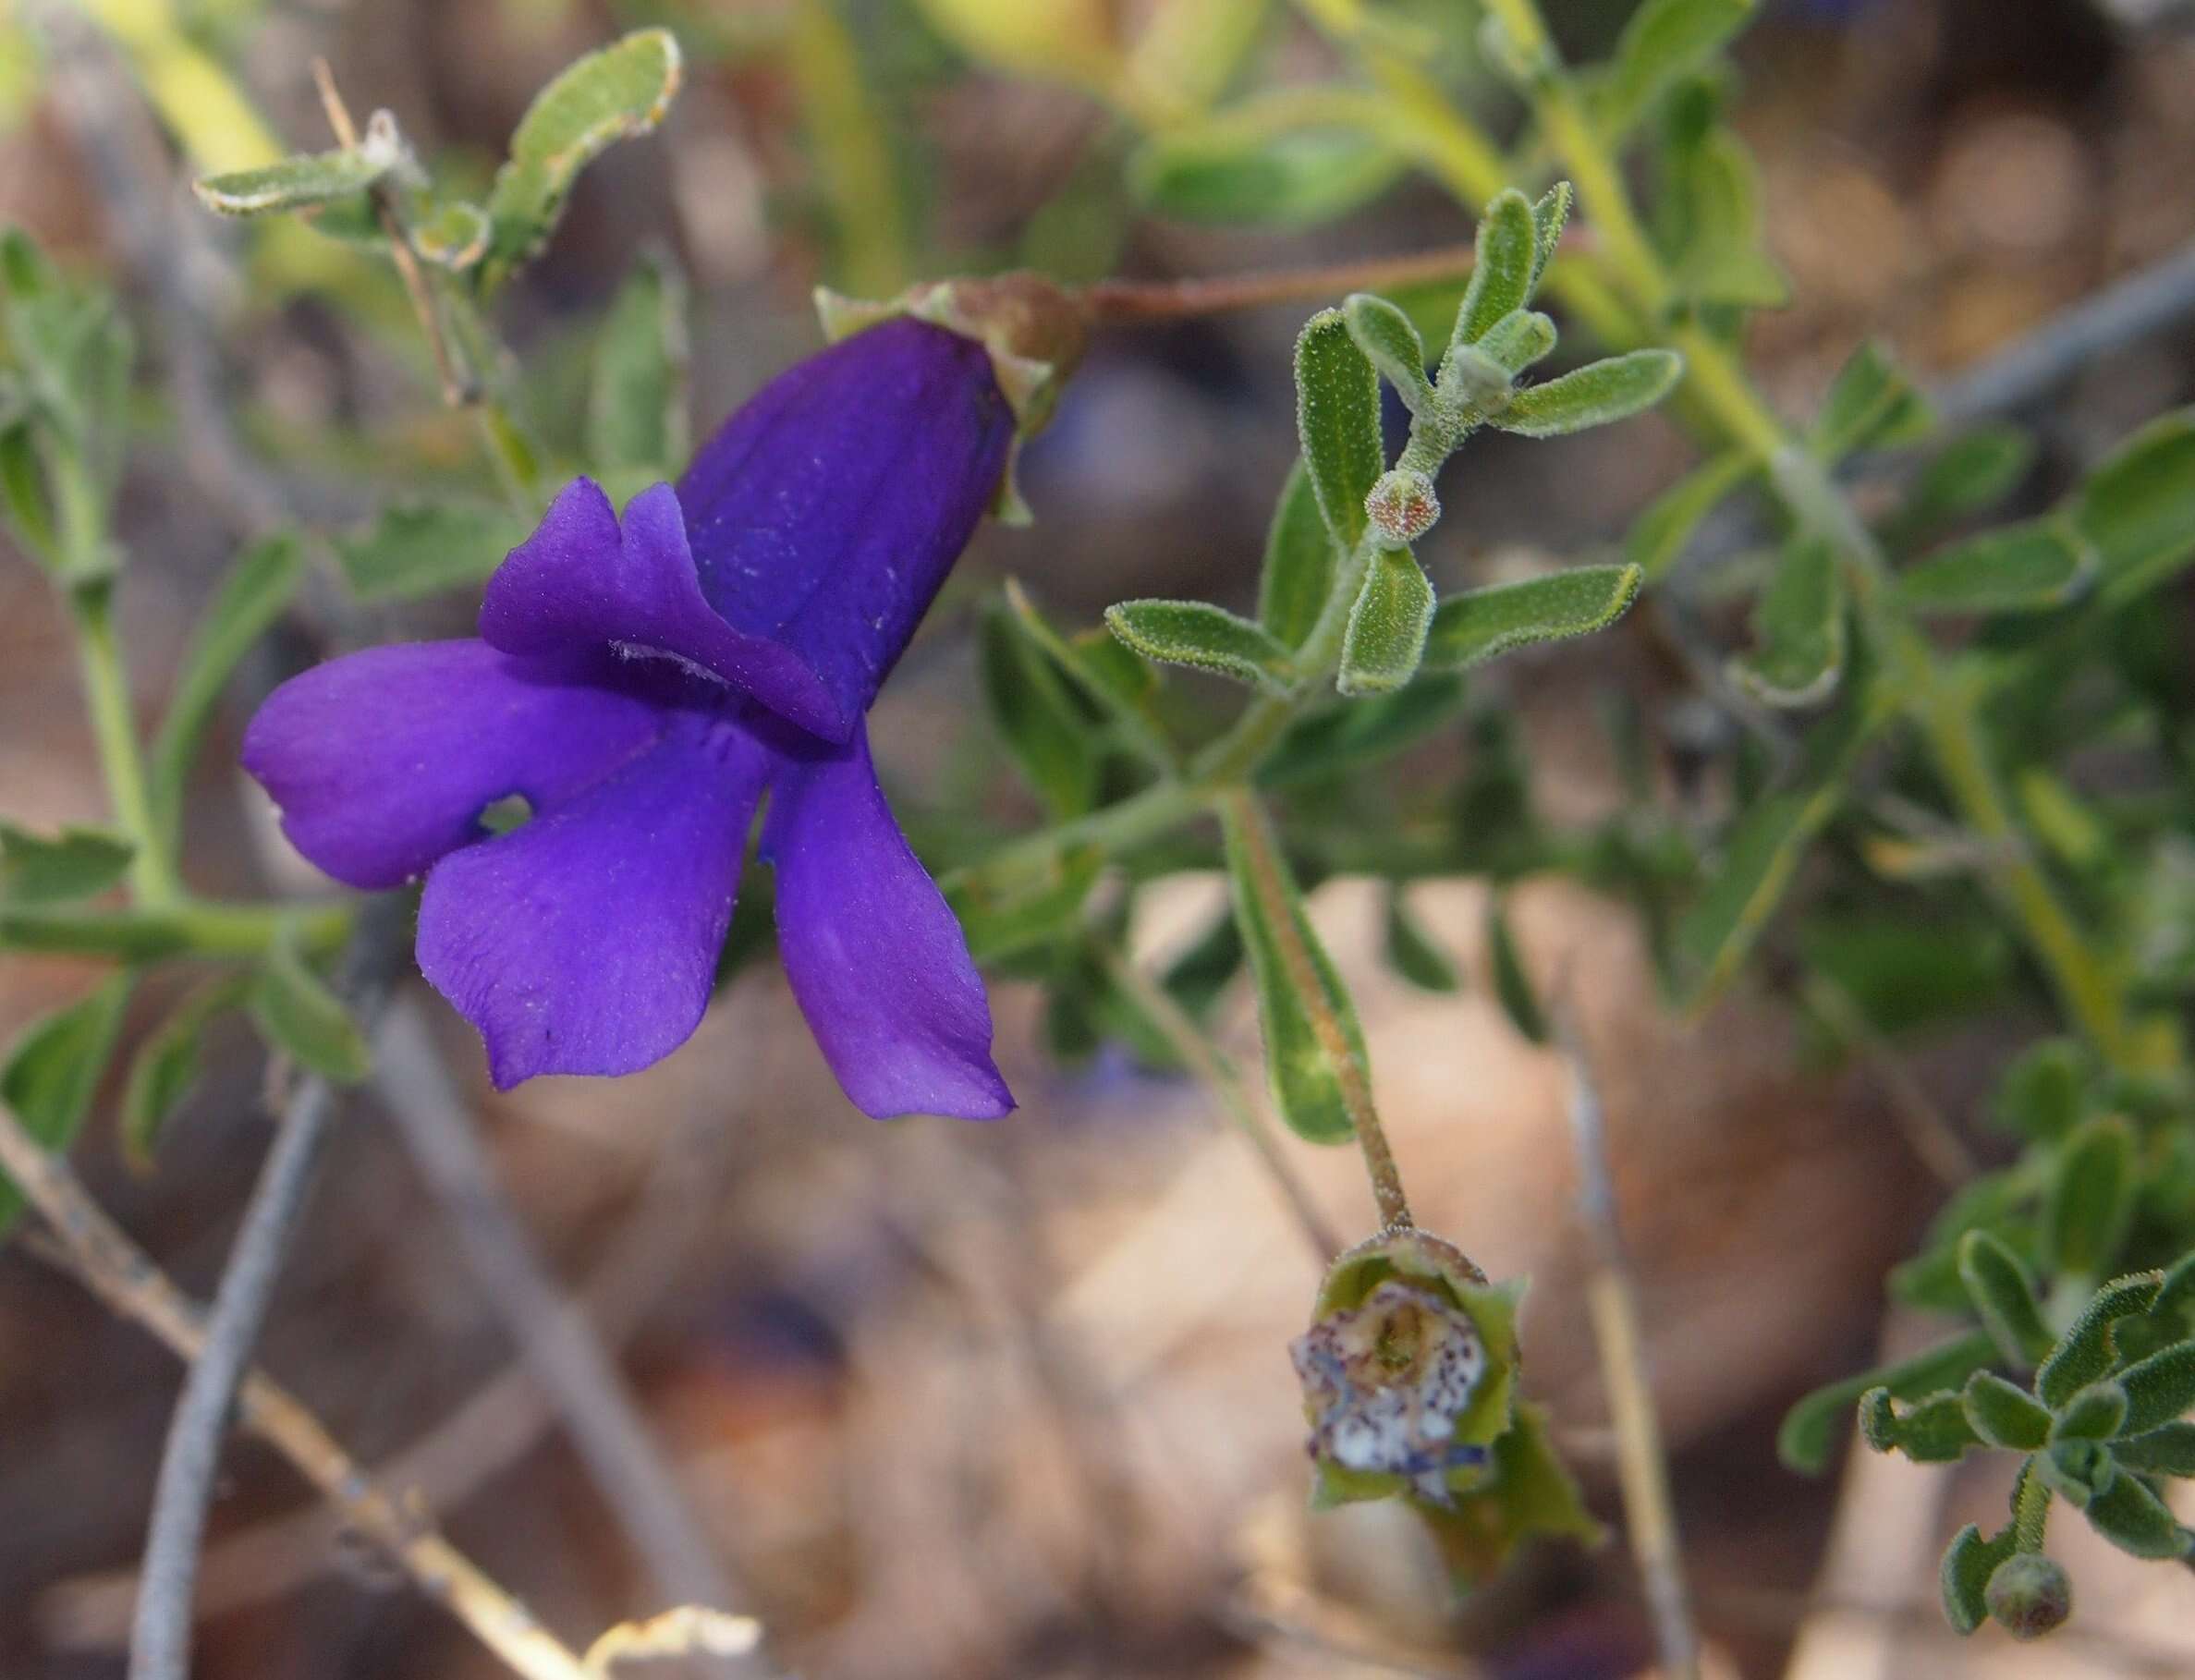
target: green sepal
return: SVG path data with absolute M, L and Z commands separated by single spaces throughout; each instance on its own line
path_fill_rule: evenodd
M 1289 691 L 1297 676 L 1291 651 L 1262 626 L 1206 602 L 1147 599 L 1120 603 L 1105 610 L 1105 624 L 1120 641 L 1149 660 L 1205 669 L 1278 695 Z
M 0 1097 L 32 1139 L 53 1153 L 64 1152 L 79 1134 L 114 1049 L 135 983 L 135 972 L 125 969 L 108 978 L 87 995 L 34 1021 L 16 1038 L 0 1062 Z M 0 1238 L 19 1220 L 24 1205 L 18 1187 L 0 1173 Z
M 1347 623 L 1336 683 L 1339 692 L 1353 697 L 1378 695 L 1403 688 L 1418 671 L 1435 609 L 1433 589 L 1408 547 L 1380 547 L 1373 553 Z

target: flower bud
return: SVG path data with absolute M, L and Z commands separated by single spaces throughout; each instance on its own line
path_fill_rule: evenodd
M 1431 478 L 1420 471 L 1396 469 L 1383 474 L 1367 496 L 1365 505 L 1370 523 L 1391 545 L 1408 545 L 1421 536 L 1439 519 L 1441 509 Z
M 2071 1607 L 2070 1581 L 2061 1565 L 2040 1552 L 2017 1552 L 1996 1567 L 1985 1587 L 1984 1599 L 1991 1617 L 2021 1642 L 2038 1638 L 2062 1625 L 2069 1617 Z

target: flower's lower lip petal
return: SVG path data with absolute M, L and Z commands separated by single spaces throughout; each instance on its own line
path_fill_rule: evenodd
M 878 787 L 863 728 L 844 747 L 780 760 L 762 845 L 776 871 L 775 912 L 782 959 L 790 985 L 832 1069 L 850 1100 L 874 1118 L 917 1113 L 993 1119 L 1015 1105 L 991 1057 L 992 1023 L 984 990 L 954 916 L 895 822 Z
M 306 858 L 337 880 L 363 889 L 389 888 L 419 874 L 445 853 L 481 839 L 480 813 L 491 802 L 517 793 L 538 810 L 551 810 L 586 788 L 652 739 L 662 727 L 662 713 L 645 700 L 599 684 L 569 662 L 518 659 L 470 639 L 372 648 L 318 666 L 280 686 L 251 719 L 242 744 L 241 761 L 281 807 L 285 832 Z
M 625 510 L 623 527 L 601 486 L 582 477 L 563 490 L 532 536 L 509 555 L 487 585 L 478 626 L 485 641 L 512 653 L 541 655 L 610 649 L 628 657 L 659 654 L 690 670 L 759 696 L 782 716 L 827 739 L 845 739 L 854 715 L 801 653 L 777 639 L 734 627 L 703 599 L 677 495 L 668 485 L 657 485 L 634 497 Z
M 494 1084 L 503 1090 L 539 1074 L 622 1075 L 650 1065 L 684 1043 L 704 1015 L 734 899 L 750 820 L 762 787 L 767 754 L 730 724 L 702 724 L 688 720 L 577 801 L 498 839 L 452 854 L 430 873 L 421 905 L 418 954 L 425 977 L 483 1034 Z

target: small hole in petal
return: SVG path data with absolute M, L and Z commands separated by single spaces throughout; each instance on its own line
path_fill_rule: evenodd
M 535 812 L 530 801 L 521 794 L 513 794 L 494 801 L 482 810 L 478 819 L 481 827 L 492 835 L 499 836 L 513 832 L 531 820 Z

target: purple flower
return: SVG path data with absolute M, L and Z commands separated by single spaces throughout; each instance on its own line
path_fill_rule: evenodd
M 982 346 L 943 328 L 898 318 L 823 351 L 772 381 L 701 448 L 678 485 L 649 488 L 617 516 L 599 485 L 576 480 L 488 583 L 477 640 L 395 645 L 336 659 L 282 685 L 251 721 L 241 758 L 282 810 L 284 830 L 307 858 L 348 885 L 386 889 L 425 873 L 417 952 L 424 976 L 482 1032 L 498 1089 L 543 1073 L 619 1075 L 652 1065 L 686 1041 L 705 1012 L 754 810 L 770 796 L 760 851 L 775 867 L 778 940 L 791 986 L 841 1087 L 866 1113 L 996 1116 L 1013 1102 L 990 1056 L 992 1027 L 983 988 L 951 911 L 908 846 L 877 787 L 864 712 L 999 486 L 1015 422 Z M 499 837 L 482 825 L 486 808 L 517 795 L 531 819 Z

